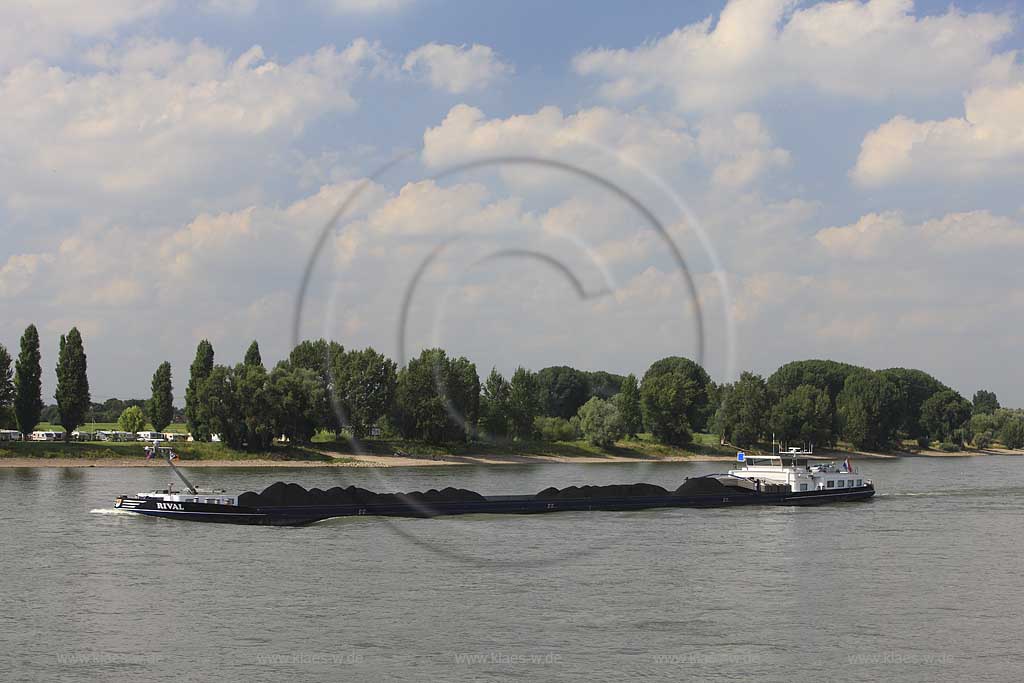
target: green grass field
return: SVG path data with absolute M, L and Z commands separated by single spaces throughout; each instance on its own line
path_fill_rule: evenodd
M 398 452 L 419 456 L 472 455 L 476 456 L 501 455 L 580 457 L 625 457 L 641 459 L 652 459 L 698 455 L 734 455 L 734 449 L 720 446 L 716 435 L 696 434 L 693 443 L 683 448 L 657 443 L 646 433 L 634 439 L 623 440 L 608 448 L 599 448 L 583 440 L 567 442 L 477 442 L 465 444 L 434 445 L 399 439 L 369 439 L 362 444 L 370 455 L 392 455 Z M 255 459 L 338 462 L 337 458 L 323 454 L 327 452 L 345 455 L 356 454 L 348 440 L 328 440 L 322 435 L 316 443 L 308 445 L 277 444 L 270 451 L 253 453 L 233 450 L 221 443 L 179 442 L 172 445 L 182 460 L 242 460 Z M 0 442 L 0 458 L 140 459 L 144 457 L 143 444 L 139 442 Z M 85 426 L 82 430 L 105 429 L 108 425 Z M 39 430 L 57 431 L 46 425 L 40 425 Z
M 420 456 L 469 455 L 478 456 L 511 454 L 529 456 L 589 457 L 607 457 L 612 456 L 638 458 L 685 457 L 695 455 L 714 455 L 733 456 L 736 450 L 719 445 L 718 435 L 706 434 L 697 434 L 690 445 L 683 447 L 665 445 L 657 442 L 648 434 L 643 434 L 634 439 L 622 440 L 608 448 L 597 447 L 584 440 L 547 442 L 543 441 L 477 442 L 458 444 L 434 445 L 400 439 L 376 439 L 363 441 L 363 445 L 369 454 L 392 455 L 399 452 Z M 355 453 L 348 439 L 320 441 L 312 445 L 317 448 L 345 454 Z
M 141 442 L 30 442 L 0 442 L 0 458 L 30 458 L 53 459 L 65 458 L 80 459 L 145 459 L 144 446 Z M 182 461 L 197 460 L 248 460 L 253 459 L 287 461 L 311 461 L 336 462 L 336 459 L 305 446 L 279 444 L 268 451 L 258 452 L 235 451 L 220 443 L 183 442 L 172 445 Z

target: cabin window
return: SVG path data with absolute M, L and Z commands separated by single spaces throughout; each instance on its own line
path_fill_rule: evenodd
M 826 485 L 828 489 L 829 488 L 834 488 L 835 484 L 835 482 L 831 480 L 829 480 Z
M 843 488 L 845 485 L 845 480 L 839 480 L 837 486 L 839 488 Z
M 862 479 L 857 479 L 856 481 L 856 485 L 859 487 L 863 485 L 862 483 Z
M 853 486 L 854 488 L 854 480 L 848 480 L 847 485 L 852 488 Z
M 808 489 L 808 484 L 806 483 L 801 483 L 800 486 L 800 491 L 807 491 Z

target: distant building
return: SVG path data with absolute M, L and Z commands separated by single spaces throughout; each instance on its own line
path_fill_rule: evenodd
M 14 430 L 0 430 L 0 441 L 23 441 L 23 435 L 20 431 Z

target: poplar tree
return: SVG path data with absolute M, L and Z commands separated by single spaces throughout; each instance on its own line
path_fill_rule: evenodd
M 188 430 L 196 441 L 208 441 L 212 435 L 206 415 L 200 400 L 200 389 L 202 384 L 212 373 L 214 366 L 214 350 L 212 344 L 205 339 L 198 344 L 195 358 L 190 368 L 190 376 L 185 395 L 185 415 Z
M 258 342 L 254 340 L 248 348 L 244 358 L 244 364 L 247 366 L 263 366 Z
M 58 362 L 56 367 L 57 381 L 56 399 L 61 423 L 65 430 L 65 440 L 83 422 L 90 407 L 90 394 L 87 373 L 87 360 L 81 336 L 77 328 L 73 327 L 66 336 L 61 336 Z
M 152 396 L 147 405 L 147 416 L 155 431 L 162 432 L 171 422 L 173 418 L 173 398 L 172 375 L 170 363 L 165 361 L 158 368 L 154 374 L 151 385 Z
M 640 393 L 638 382 L 635 375 L 629 374 L 624 379 L 621 385 L 620 392 L 617 396 L 616 405 L 619 409 L 624 435 L 629 436 L 635 436 L 642 431 L 643 426 Z
M 38 331 L 34 325 L 29 325 L 25 330 L 20 342 L 20 351 L 16 364 L 14 383 L 15 387 L 14 412 L 19 431 L 27 434 L 31 433 L 39 422 L 43 407 L 41 379 L 41 358 Z
M 7 428 L 14 420 L 11 408 L 13 405 L 15 393 L 12 364 L 13 360 L 8 351 L 1 343 L 0 346 L 0 426 Z

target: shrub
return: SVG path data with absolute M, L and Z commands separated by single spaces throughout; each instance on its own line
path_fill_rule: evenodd
M 989 448 L 992 444 L 993 440 L 989 434 L 983 433 L 974 435 L 973 444 L 976 448 L 983 449 Z
M 614 403 L 594 397 L 581 407 L 579 411 L 580 422 L 584 436 L 591 444 L 601 447 L 606 447 L 610 446 L 624 435 L 624 430 L 620 413 Z
M 931 440 L 930 437 L 924 436 L 919 436 L 916 441 L 919 447 L 923 449 L 929 448 L 931 444 Z
M 538 434 L 540 439 L 544 441 L 571 441 L 578 438 L 578 433 L 570 421 L 560 417 L 555 417 L 537 416 L 534 421 L 534 431 Z
M 1017 449 L 1024 446 L 1024 418 L 1013 416 L 1006 420 L 1000 432 L 1000 441 L 1009 449 Z
M 956 443 L 946 441 L 939 444 L 938 449 L 944 452 L 959 452 L 961 449 L 961 445 Z

